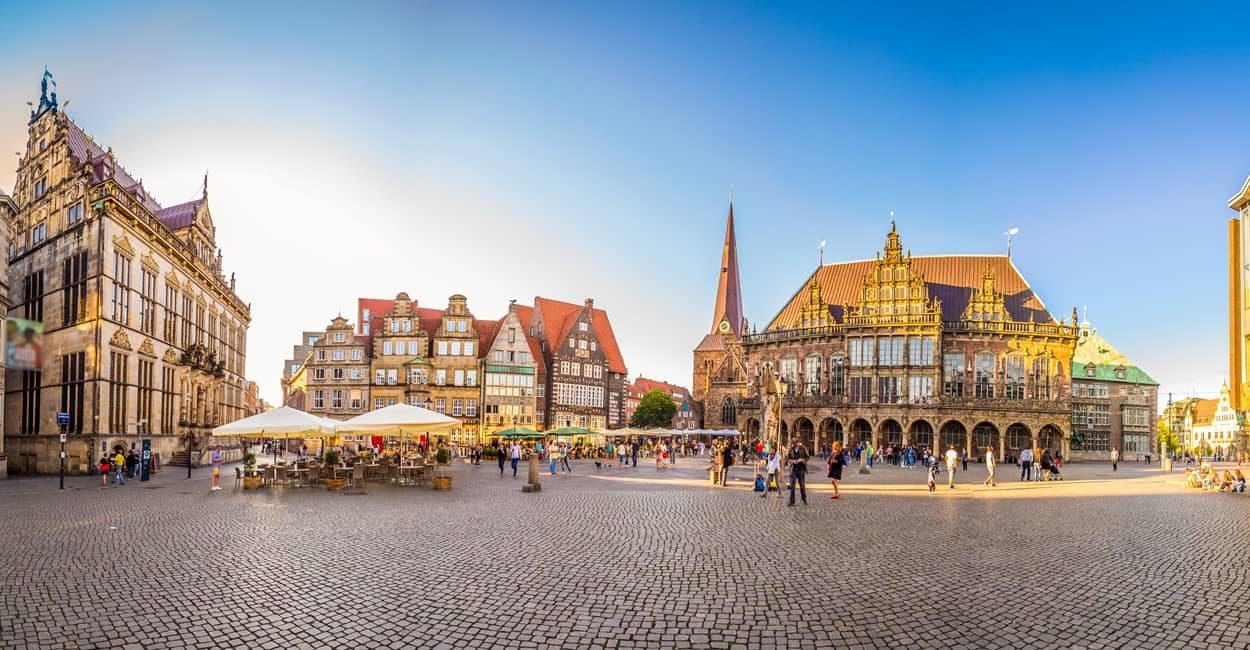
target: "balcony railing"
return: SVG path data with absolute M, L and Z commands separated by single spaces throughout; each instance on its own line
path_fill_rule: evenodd
M 848 316 L 845 323 L 824 326 L 777 329 L 748 334 L 742 337 L 744 344 L 765 344 L 842 335 L 848 327 L 885 326 L 895 326 L 921 324 L 941 324 L 945 331 L 988 332 L 1076 336 L 1076 327 L 1051 323 L 993 321 L 940 321 L 936 314 L 889 314 L 891 315 Z
M 782 397 L 782 409 L 799 409 L 830 408 L 846 406 L 871 407 L 900 407 L 904 406 L 931 407 L 966 410 L 1011 410 L 1028 411 L 1071 412 L 1071 405 L 1065 401 L 1047 400 L 995 398 L 943 397 L 935 396 L 923 401 L 878 402 L 874 401 L 852 402 L 847 395 L 788 395 Z M 738 405 L 739 409 L 750 410 L 759 408 L 759 397 L 754 397 L 739 398 Z

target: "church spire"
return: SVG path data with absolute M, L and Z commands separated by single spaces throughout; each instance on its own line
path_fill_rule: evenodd
M 732 198 L 731 197 L 724 243 L 712 327 L 712 333 L 725 333 L 732 332 L 738 336 L 742 336 L 743 313 L 736 245 L 736 238 Z

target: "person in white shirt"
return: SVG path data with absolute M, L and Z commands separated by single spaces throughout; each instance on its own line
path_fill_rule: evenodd
M 1032 449 L 1026 448 L 1019 451 L 1019 462 L 1021 469 L 1020 481 L 1025 481 L 1029 480 L 1030 472 L 1033 459 L 1033 454 Z
M 992 447 L 986 447 L 986 453 L 985 462 L 988 474 L 988 475 L 983 484 L 987 485 L 992 487 L 996 485 L 994 473 L 995 469 L 995 462 L 994 453 Z
M 955 449 L 953 445 L 950 445 L 945 455 L 946 467 L 948 474 L 948 485 L 950 489 L 954 489 L 955 472 L 959 458 L 959 454 Z
M 514 442 L 510 448 L 509 453 L 514 480 L 516 478 L 519 463 L 522 454 L 519 442 Z
M 1120 453 L 1117 448 L 1112 448 L 1111 453 L 1111 460 L 1113 468 L 1113 471 L 1117 471 L 1118 462 L 1120 458 Z
M 771 487 L 775 480 L 777 487 L 777 494 L 778 498 L 782 498 L 780 483 L 781 459 L 779 454 L 776 449 L 773 449 L 767 460 L 766 467 L 765 489 L 760 498 L 766 498 Z

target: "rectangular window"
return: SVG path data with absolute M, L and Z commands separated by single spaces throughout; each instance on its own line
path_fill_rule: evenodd
M 336 381 L 341 381 L 344 377 L 344 368 L 332 368 L 332 379 Z
M 374 409 L 380 409 L 385 406 L 385 402 L 383 398 L 374 398 Z
M 407 354 L 407 346 L 405 341 L 395 341 L 395 355 L 403 356 Z
M 386 381 L 388 385 L 396 385 L 398 377 L 398 369 L 391 368 L 393 369 L 387 369 Z
M 830 380 L 830 395 L 840 396 L 845 394 L 845 360 L 841 357 L 835 357 L 831 359 Z
M 901 378 L 897 377 L 878 377 L 878 403 L 885 404 L 893 404 L 900 403 L 901 391 L 900 393 Z
M 459 320 L 457 330 L 459 332 L 467 332 L 468 328 L 468 320 Z
M 1032 387 L 1032 392 L 1035 399 L 1044 400 L 1048 400 L 1051 398 L 1050 391 L 1050 383 L 1049 362 L 1045 359 L 1038 359 L 1033 362 L 1030 380 Z
M 382 354 L 385 356 L 390 356 L 393 352 L 393 345 L 391 341 L 383 341 L 383 347 Z
M 912 366 L 928 366 L 933 364 L 933 339 L 928 337 L 922 337 L 914 336 L 908 338 L 908 363 Z
M 964 393 L 965 373 L 964 361 L 965 357 L 962 353 L 947 353 L 944 357 L 943 395 L 957 397 L 962 397 Z
M 872 377 L 852 377 L 850 387 L 850 401 L 854 403 L 870 403 L 872 398 Z
M 583 321 L 578 323 L 578 327 L 579 331 L 584 332 L 588 331 L 588 325 L 587 323 Z
M 335 349 L 332 353 L 332 359 L 335 361 L 343 361 L 345 358 L 345 351 L 342 349 Z
M 166 289 L 164 333 L 164 340 L 171 344 L 175 344 L 177 340 L 177 327 L 180 316 L 177 312 L 178 302 L 178 289 L 167 284 Z M 169 432 L 172 430 L 167 429 L 162 432 Z
M 808 356 L 804 362 L 805 393 L 809 395 L 818 395 L 820 391 L 821 365 L 821 358 L 818 356 Z
M 507 341 L 510 343 L 515 343 L 516 335 L 516 328 L 508 328 L 508 334 Z
M 455 386 L 460 386 L 464 385 L 464 378 L 465 374 L 464 370 L 460 369 L 455 369 L 453 375 L 453 382 Z
M 31 228 L 31 240 L 33 246 L 42 242 L 46 239 L 46 222 L 42 222 Z
M 151 429 L 153 398 L 153 362 L 140 359 L 138 363 L 138 411 L 136 415 L 137 421 L 137 433 L 141 435 L 151 433 Z
M 110 356 L 109 418 L 109 432 L 115 434 L 125 434 L 127 418 L 127 393 L 128 357 L 123 353 L 111 351 Z
M 41 197 L 48 191 L 48 182 L 46 177 L 42 177 L 35 182 L 34 187 L 35 198 Z
M 603 370 L 601 366 L 595 366 L 595 372 L 594 374 L 596 379 L 601 379 L 602 377 L 602 370 Z
M 192 298 L 188 295 L 184 295 L 182 302 L 183 306 L 182 313 L 182 348 L 189 348 L 192 343 L 192 327 L 191 323 L 192 313 Z
M 175 373 L 174 368 L 162 368 L 161 405 L 161 430 L 157 433 L 171 434 L 175 433 L 175 413 L 174 402 L 176 394 Z
M 402 321 L 402 332 L 411 332 L 411 321 L 406 319 Z
M 351 361 L 360 361 L 362 358 L 362 349 L 356 348 L 351 350 Z
M 63 303 L 62 307 L 63 325 L 67 326 L 75 324 L 86 315 L 87 275 L 87 255 L 85 252 L 72 255 L 63 260 Z
M 453 356 L 461 356 L 461 342 L 457 341 L 453 341 L 450 345 L 450 354 Z
M 436 385 L 441 386 L 446 385 L 446 369 L 436 369 Z
M 337 343 L 341 343 L 345 342 L 345 332 L 335 332 L 333 335 L 333 342 Z
M 439 413 L 446 413 L 446 404 L 444 398 L 437 398 L 434 400 L 435 406 L 434 410 Z
M 474 356 L 474 344 L 472 341 L 464 342 L 464 356 Z
M 139 311 L 140 325 L 140 331 L 155 336 L 155 328 L 156 284 L 156 273 L 147 268 L 141 268 L 141 298 Z
M 994 398 L 994 393 L 995 357 L 992 355 L 975 355 L 975 397 L 980 398 Z
M 797 382 L 798 378 L 797 368 L 798 364 L 797 359 L 793 358 L 784 358 L 780 360 L 780 368 L 779 379 L 791 383 Z
M 933 378 L 929 376 L 913 376 L 909 377 L 908 396 L 910 402 L 914 404 L 927 404 L 932 402 L 933 392 Z
M 66 208 L 67 226 L 71 226 L 82 220 L 83 216 L 83 206 L 82 202 L 78 202 Z
M 463 403 L 461 399 L 453 399 L 452 404 L 452 416 L 459 417 L 463 415 Z
M 61 356 L 61 392 L 60 411 L 69 414 L 69 423 L 65 429 L 65 433 L 78 434 L 83 433 L 83 410 L 85 390 L 85 352 L 80 352 Z
M 130 259 L 119 252 L 114 251 L 112 308 L 112 319 L 120 323 L 128 324 L 130 301 L 129 293 Z M 113 430 L 117 433 L 124 432 L 119 430 Z
M 448 352 L 447 341 L 438 341 L 437 346 L 437 354 L 441 356 L 446 356 Z
M 883 337 L 878 339 L 878 365 L 883 366 L 891 366 L 895 367 L 903 365 L 903 349 L 904 337 Z
M 350 378 L 354 380 L 359 380 L 363 378 L 363 368 L 350 368 Z
M 851 366 L 858 367 L 872 366 L 874 357 L 874 341 L 870 338 L 862 339 L 850 339 L 851 359 Z
M 1005 397 L 1009 399 L 1023 399 L 1025 396 L 1025 362 L 1023 357 L 1007 357 L 1005 364 Z
M 362 398 L 362 392 L 359 390 L 350 390 L 350 408 L 354 410 L 361 410 L 363 401 Z
M 324 402 L 324 391 L 320 390 L 314 390 L 313 393 L 313 408 L 318 409 L 324 409 L 325 405 Z
M 390 330 L 393 334 L 399 332 L 399 321 L 395 319 L 390 319 Z
M 324 380 L 326 376 L 324 368 L 313 368 L 313 378 L 316 380 Z
M 466 386 L 477 386 L 477 370 L 468 370 L 466 374 Z
M 385 384 L 385 370 L 380 368 L 375 370 L 375 383 L 379 385 Z

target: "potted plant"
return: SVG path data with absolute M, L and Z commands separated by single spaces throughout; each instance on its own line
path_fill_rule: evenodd
M 326 489 L 332 491 L 336 491 L 344 489 L 347 483 L 347 478 L 338 478 L 336 474 L 338 464 L 341 458 L 340 452 L 336 449 L 329 449 L 324 453 L 325 466 L 329 468 L 330 472 L 330 478 L 324 479 Z
M 256 464 L 256 454 L 252 451 L 248 450 L 243 453 L 242 462 L 244 468 L 243 489 L 255 489 L 260 487 L 262 482 L 262 477 L 258 475 L 253 475 L 249 473 L 253 470 Z
M 436 465 L 435 468 L 435 475 L 432 480 L 432 485 L 435 490 L 449 490 L 451 486 L 452 477 L 443 474 L 442 467 L 450 464 L 451 458 L 450 452 L 445 448 L 439 448 L 435 456 Z

